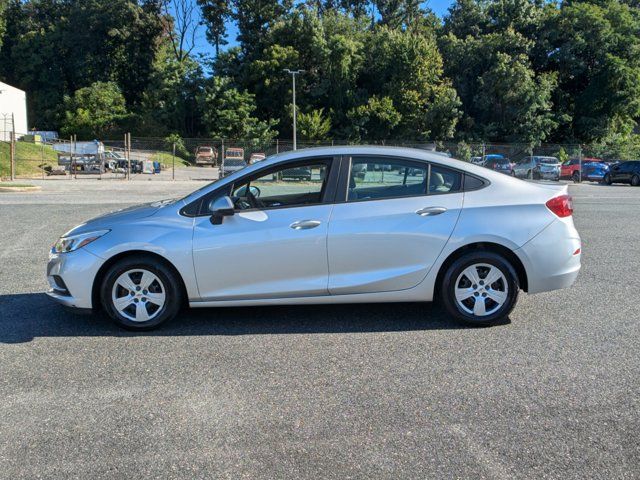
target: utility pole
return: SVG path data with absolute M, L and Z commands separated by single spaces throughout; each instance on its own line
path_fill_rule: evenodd
M 292 92 L 293 102 L 292 106 L 293 110 L 293 150 L 297 150 L 297 137 L 296 126 L 297 120 L 296 97 L 296 76 L 306 71 L 301 69 L 293 71 L 289 69 L 284 69 L 285 72 L 292 75 L 292 83 L 293 87 Z
M 15 142 L 15 132 L 11 130 L 10 137 L 10 180 L 14 182 L 16 174 L 15 169 L 16 171 L 15 162 L 15 151 L 16 147 Z
M 127 173 L 126 177 L 129 181 L 131 178 L 131 168 L 130 147 L 130 133 L 125 133 L 124 147 L 125 149 L 125 157 L 127 161 Z
M 175 142 L 173 142 L 172 149 L 172 180 L 175 180 L 175 160 L 176 150 L 176 146 Z

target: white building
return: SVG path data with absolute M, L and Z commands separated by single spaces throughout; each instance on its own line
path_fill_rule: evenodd
M 26 102 L 26 93 L 23 91 L 4 83 L 0 82 L 0 141 L 9 141 L 11 132 L 15 125 L 16 138 L 28 133 L 27 109 Z

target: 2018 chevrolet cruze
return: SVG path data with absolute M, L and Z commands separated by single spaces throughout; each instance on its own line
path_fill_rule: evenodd
M 130 329 L 150 329 L 176 316 L 183 304 L 195 307 L 366 302 L 431 301 L 438 297 L 453 318 L 476 324 L 491 324 L 511 313 L 520 289 L 533 294 L 571 286 L 580 270 L 581 241 L 572 221 L 572 203 L 565 186 L 527 182 L 431 152 L 410 149 L 371 147 L 331 147 L 296 151 L 273 156 L 202 188 L 184 198 L 142 205 L 95 218 L 65 233 L 52 248 L 47 269 L 51 297 L 64 305 L 84 309 L 103 309 L 117 324 Z M 311 173 L 307 177 L 289 176 L 286 172 L 303 169 Z

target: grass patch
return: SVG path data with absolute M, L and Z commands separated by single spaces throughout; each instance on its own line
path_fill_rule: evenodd
M 0 182 L 0 187 L 5 188 L 30 188 L 35 186 L 31 184 L 22 183 L 4 182 Z
M 153 161 L 157 161 L 161 163 L 163 169 L 170 169 L 173 164 L 173 158 L 171 153 L 163 152 L 158 151 L 154 154 L 152 158 Z M 181 167 L 189 166 L 193 165 L 189 162 L 176 155 L 175 158 L 175 167 Z
M 17 177 L 41 177 L 43 166 L 57 166 L 58 162 L 58 156 L 51 146 L 30 143 L 18 141 L 16 145 L 15 163 Z M 10 147 L 8 142 L 0 142 L 0 178 L 6 178 L 10 176 Z

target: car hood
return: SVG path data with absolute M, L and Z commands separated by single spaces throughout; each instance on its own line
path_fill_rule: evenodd
M 91 219 L 75 227 L 62 236 L 66 236 L 88 232 L 101 229 L 107 229 L 118 224 L 125 223 L 152 216 L 162 208 L 175 203 L 178 199 L 165 200 L 137 205 L 114 211 Z

